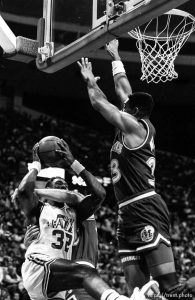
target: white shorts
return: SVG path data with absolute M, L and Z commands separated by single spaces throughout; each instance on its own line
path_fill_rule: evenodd
M 55 261 L 57 259 L 43 254 L 30 254 L 26 259 L 22 266 L 22 277 L 24 286 L 32 300 L 38 300 L 55 299 L 64 300 L 66 296 L 66 291 L 58 292 L 55 296 L 49 297 L 48 298 L 47 291 L 50 272 L 50 267 L 51 263 Z

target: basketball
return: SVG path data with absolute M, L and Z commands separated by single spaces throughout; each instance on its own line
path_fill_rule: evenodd
M 45 137 L 39 141 L 39 146 L 38 155 L 40 159 L 41 163 L 48 163 L 46 164 L 53 163 L 57 163 L 61 158 L 61 154 L 56 152 L 56 150 L 61 150 L 60 145 L 59 147 L 58 143 L 61 144 L 61 139 L 55 136 L 48 136 L 46 137 Z

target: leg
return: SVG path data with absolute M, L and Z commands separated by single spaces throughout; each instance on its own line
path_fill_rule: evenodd
M 158 244 L 160 245 L 156 249 L 149 251 L 145 254 L 146 261 L 151 274 L 154 280 L 158 281 L 161 293 L 166 293 L 166 298 L 170 297 L 174 299 L 174 297 L 181 300 L 183 299 L 187 300 L 189 298 L 184 295 L 182 297 L 182 292 L 183 292 L 185 288 L 185 284 L 181 285 L 178 281 L 177 275 L 176 275 L 174 259 L 172 249 L 171 247 L 166 245 L 162 243 Z
M 105 291 L 109 290 L 111 291 L 110 287 L 99 277 L 96 270 L 92 268 L 82 265 L 77 264 L 67 260 L 61 259 L 56 259 L 50 266 L 50 273 L 47 291 L 48 296 L 49 295 L 62 291 L 66 290 L 84 288 L 87 292 L 90 295 L 96 299 L 100 299 L 102 295 Z M 112 291 L 117 294 L 113 289 Z
M 156 279 L 159 283 L 161 292 L 163 292 L 170 288 L 169 287 L 174 285 L 177 284 L 177 279 L 175 269 L 174 256 L 173 258 L 172 248 L 168 246 L 163 243 L 160 243 L 157 248 L 149 251 L 145 253 L 145 257 L 150 273 L 154 279 Z M 166 275 L 171 274 L 173 275 L 168 276 Z
M 121 258 L 122 263 L 123 265 L 124 273 L 128 288 L 129 295 L 131 295 L 132 294 L 135 287 L 139 287 L 140 288 L 147 283 L 150 279 L 148 268 L 144 259 L 139 256 L 141 255 L 133 255 L 131 256 L 125 256 Z M 137 257 L 137 261 L 136 259 Z

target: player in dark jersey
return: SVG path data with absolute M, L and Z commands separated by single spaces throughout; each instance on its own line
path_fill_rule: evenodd
M 159 194 L 155 192 L 155 180 L 154 173 L 156 161 L 155 158 L 155 148 L 154 144 L 155 130 L 149 119 L 151 113 L 153 108 L 153 100 L 150 94 L 140 92 L 133 93 L 118 53 L 118 42 L 115 40 L 107 46 L 107 50 L 111 55 L 113 59 L 113 72 L 116 92 L 121 102 L 120 109 L 110 103 L 105 95 L 97 84 L 97 77 L 93 76 L 92 66 L 87 58 L 82 58 L 78 63 L 84 80 L 87 84 L 88 93 L 92 106 L 96 110 L 110 123 L 117 129 L 116 136 L 111 151 L 111 172 L 114 191 L 119 208 L 118 213 L 118 228 L 117 232 L 119 248 L 119 252 L 130 294 L 136 285 L 140 287 L 144 284 L 152 277 L 159 282 L 161 292 L 174 295 L 182 299 L 181 291 L 184 290 L 184 285 L 180 285 L 176 276 L 174 260 L 170 241 L 169 228 L 169 213 L 166 205 Z M 182 298 L 186 299 L 186 295 Z
M 75 194 L 67 190 L 66 182 L 55 178 L 50 181 L 50 189 L 37 190 L 35 195 L 35 183 L 37 175 L 41 167 L 38 157 L 36 147 L 34 150 L 34 160 L 27 175 L 23 179 L 18 188 L 17 197 L 27 219 L 27 224 L 40 224 L 40 235 L 36 242 L 32 243 L 27 250 L 25 263 L 23 265 L 22 269 L 24 284 L 32 300 L 37 299 L 45 299 L 54 297 L 58 294 L 57 299 L 63 299 L 59 292 L 66 290 L 78 288 L 84 288 L 93 298 L 104 300 L 127 300 L 128 298 L 120 295 L 109 287 L 98 275 L 96 269 L 76 263 L 71 260 L 69 255 L 71 252 L 70 245 L 73 245 L 71 237 L 76 238 L 75 221 L 81 222 L 89 217 L 97 208 L 103 200 L 105 196 L 105 191 L 94 176 L 75 160 L 70 151 L 68 145 L 64 142 L 63 157 L 67 168 L 71 168 L 84 179 L 91 193 L 82 200 L 75 198 Z M 133 299 L 145 300 L 144 290 L 140 291 L 136 289 L 133 295 Z M 46 198 L 47 203 L 42 206 L 38 201 L 36 194 Z M 74 211 L 69 205 L 75 202 Z M 64 245 L 64 237 L 66 234 L 66 239 Z M 150 284 L 146 286 L 150 290 Z M 49 241 L 51 237 L 52 243 Z

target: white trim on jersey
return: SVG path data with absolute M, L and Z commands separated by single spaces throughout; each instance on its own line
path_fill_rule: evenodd
M 167 239 L 164 237 L 159 233 L 155 241 L 152 243 L 139 247 L 133 250 L 123 249 L 125 250 L 120 250 L 117 252 L 122 253 L 136 253 L 143 250 L 157 246 L 160 241 L 161 240 L 165 241 L 168 245 L 171 245 L 171 242 Z
M 119 204 L 119 208 L 121 208 L 136 201 L 152 196 L 156 194 L 156 193 L 155 191 L 152 191 L 145 193 L 130 199 L 126 201 L 123 201 L 125 202 Z
M 137 147 L 131 148 L 128 147 L 125 143 L 124 139 L 124 135 L 122 132 L 122 140 L 123 146 L 127 149 L 131 151 L 137 150 L 143 147 L 147 141 L 149 136 L 149 127 L 146 121 L 142 119 L 140 120 L 143 122 L 144 122 L 147 128 L 147 135 L 145 139 L 141 145 Z

